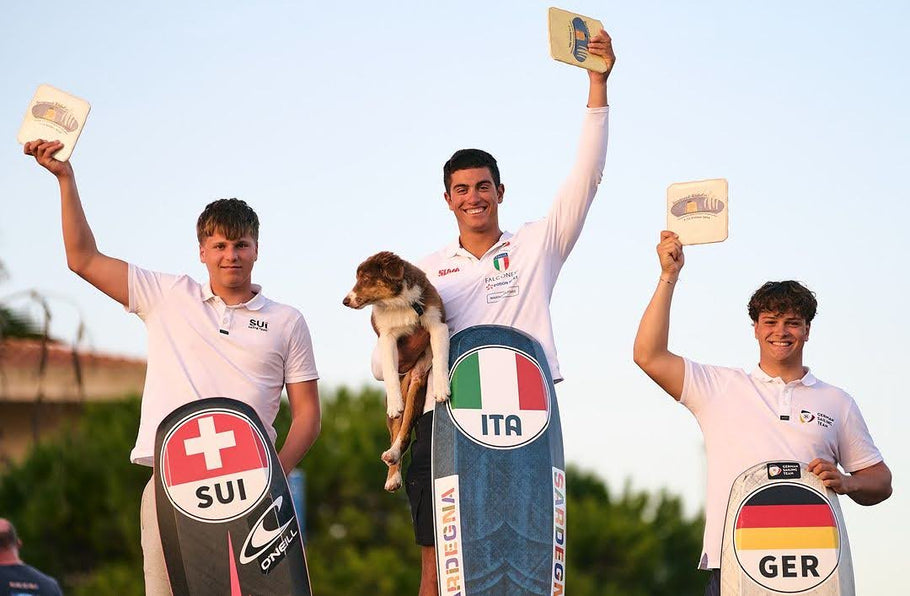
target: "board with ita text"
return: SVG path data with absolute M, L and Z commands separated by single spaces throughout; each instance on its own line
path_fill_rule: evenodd
M 566 550 L 566 482 L 561 427 L 553 382 L 542 346 L 530 336 L 509 327 L 484 325 L 462 330 L 450 339 L 451 399 L 436 406 L 433 428 L 433 495 L 439 594 L 470 596 L 556 595 L 564 593 Z

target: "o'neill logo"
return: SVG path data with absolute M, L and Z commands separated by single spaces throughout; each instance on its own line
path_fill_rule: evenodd
M 269 487 L 271 469 L 265 440 L 253 423 L 243 415 L 235 412 L 214 408 L 192 414 L 175 425 L 164 440 L 160 457 L 163 483 L 166 495 L 176 508 L 184 514 L 199 521 L 214 523 L 229 521 L 247 513 L 258 503 Z
M 484 347 L 464 355 L 454 364 L 451 376 L 451 396 L 448 406 L 454 422 L 461 432 L 476 442 L 492 448 L 513 449 L 532 442 L 547 428 L 550 416 L 548 383 L 539 364 L 528 355 L 507 346 Z
M 503 252 L 498 254 L 494 257 L 493 262 L 494 268 L 498 271 L 504 271 L 508 270 L 509 266 L 509 256 L 507 252 Z
M 287 549 L 299 535 L 295 524 L 288 530 L 295 520 L 293 509 L 286 513 L 287 521 L 281 525 L 279 514 L 283 501 L 283 496 L 278 496 L 258 519 L 247 537 L 241 550 L 240 559 L 240 564 L 247 564 L 258 559 L 260 567 L 263 573 L 268 573 L 274 565 L 284 559 Z M 265 526 L 267 521 L 272 526 L 271 530 Z
M 734 549 L 738 563 L 746 574 L 762 587 L 775 592 L 798 593 L 815 588 L 828 579 L 838 566 L 840 551 L 839 531 L 835 514 L 825 497 L 820 493 L 804 485 L 782 482 L 760 488 L 747 497 L 737 513 L 734 535 Z

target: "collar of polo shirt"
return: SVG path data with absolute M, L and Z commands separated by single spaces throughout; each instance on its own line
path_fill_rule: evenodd
M 759 381 L 766 383 L 781 381 L 780 377 L 772 377 L 762 370 L 760 366 L 756 366 L 750 374 L 751 377 Z M 807 367 L 805 375 L 800 379 L 793 381 L 793 383 L 800 383 L 805 386 L 812 386 L 818 381 Z
M 256 293 L 249 301 L 236 305 L 228 305 L 229 308 L 244 307 L 249 310 L 254 311 L 261 309 L 265 304 L 265 299 L 262 293 L 262 287 L 257 284 L 251 284 L 251 290 Z M 206 302 L 218 297 L 211 290 L 210 284 L 200 284 L 202 291 L 202 301 Z

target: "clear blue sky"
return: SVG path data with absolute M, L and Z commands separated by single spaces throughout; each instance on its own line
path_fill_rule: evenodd
M 0 297 L 33 287 L 53 297 L 56 334 L 71 338 L 80 312 L 89 327 L 92 347 L 109 352 L 144 355 L 143 324 L 65 269 L 56 185 L 52 177 L 22 155 L 15 137 L 28 101 L 39 83 L 49 83 L 89 100 L 94 108 L 72 159 L 87 213 L 103 252 L 155 269 L 204 277 L 194 237 L 194 220 L 207 201 L 228 195 L 245 198 L 264 221 L 255 278 L 269 296 L 299 307 L 310 323 L 324 387 L 367 384 L 372 335 L 366 314 L 341 307 L 359 261 L 388 248 L 414 260 L 452 240 L 458 231 L 442 199 L 441 165 L 456 148 L 484 147 L 498 157 L 507 189 L 500 220 L 508 230 L 543 215 L 573 160 L 586 91 L 585 73 L 548 58 L 544 1 L 451 3 L 327 3 L 267 2 L 10 3 L 0 24 L 3 88 L 0 103 L 0 165 L 0 256 L 10 272 Z M 654 248 L 663 225 L 665 188 L 676 181 L 725 176 L 730 183 L 731 229 L 727 243 L 690 248 L 674 305 L 671 348 L 698 361 L 752 368 L 758 355 L 744 306 L 751 292 L 766 279 L 801 279 L 817 292 L 820 306 L 805 357 L 817 376 L 854 394 L 895 477 L 895 497 L 872 509 L 843 500 L 860 594 L 896 594 L 903 583 L 892 579 L 904 562 L 910 456 L 903 424 L 910 419 L 903 376 L 908 355 L 906 241 L 910 78 L 906 73 L 908 7 L 904 2 L 813 2 L 573 2 L 562 7 L 600 18 L 613 37 L 618 60 L 610 82 L 611 136 L 604 183 L 553 298 L 553 317 L 565 381 L 559 389 L 568 459 L 595 470 L 617 491 L 628 479 L 635 488 L 681 493 L 692 513 L 703 504 L 704 465 L 700 432 L 691 415 L 656 388 L 630 361 L 635 328 L 659 274 Z

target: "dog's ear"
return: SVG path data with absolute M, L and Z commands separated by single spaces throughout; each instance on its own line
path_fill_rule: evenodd
M 404 278 L 404 264 L 403 260 L 392 252 L 385 251 L 376 255 L 379 264 L 384 276 L 392 280 L 398 281 Z

